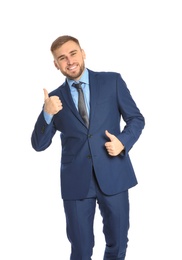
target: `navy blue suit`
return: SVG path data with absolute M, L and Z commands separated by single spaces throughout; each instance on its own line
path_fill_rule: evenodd
M 63 109 L 54 116 L 52 122 L 48 125 L 44 118 L 43 111 L 41 111 L 34 128 L 31 139 L 33 148 L 37 151 L 42 151 L 49 147 L 57 130 L 61 132 L 62 155 L 61 158 L 61 189 L 62 197 L 65 201 L 70 200 L 78 200 L 86 198 L 89 191 L 91 181 L 93 177 L 93 169 L 99 187 L 102 193 L 109 196 L 121 193 L 126 191 L 137 184 L 137 180 L 128 153 L 139 137 L 144 127 L 144 118 L 134 101 L 124 81 L 121 77 L 119 73 L 111 72 L 94 72 L 89 69 L 90 103 L 90 117 L 89 128 L 86 127 L 76 108 L 71 96 L 69 87 L 66 80 L 60 87 L 50 93 L 49 96 L 55 95 L 59 97 L 63 105 Z M 104 145 L 109 140 L 105 134 L 105 129 L 118 138 L 125 147 L 124 153 L 117 156 L 109 156 Z M 116 258 L 120 260 L 125 258 Z

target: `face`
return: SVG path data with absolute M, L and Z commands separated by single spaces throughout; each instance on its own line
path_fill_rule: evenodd
M 70 40 L 71 41 L 69 41 L 65 43 L 60 47 L 53 52 L 54 59 L 54 63 L 56 67 L 56 68 L 60 70 L 62 74 L 70 79 L 77 80 L 79 80 L 85 68 L 85 64 L 84 61 L 85 57 L 85 53 L 75 42 Z

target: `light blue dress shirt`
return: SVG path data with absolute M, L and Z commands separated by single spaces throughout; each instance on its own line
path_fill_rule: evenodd
M 79 81 L 84 83 L 81 86 L 83 90 L 84 96 L 85 101 L 88 114 L 89 116 L 90 110 L 90 95 L 89 82 L 89 78 L 88 71 L 85 67 L 85 69 Z M 71 95 L 75 104 L 75 105 L 78 110 L 78 92 L 76 88 L 71 85 L 74 83 L 79 83 L 75 81 L 67 78 L 67 81 L 70 89 Z M 44 111 L 44 117 L 48 125 L 50 123 L 52 119 L 53 115 L 51 115 Z M 64 107 L 63 108 L 64 110 Z

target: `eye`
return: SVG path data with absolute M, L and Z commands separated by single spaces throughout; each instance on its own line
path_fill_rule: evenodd
M 60 57 L 59 60 L 61 61 L 65 59 L 65 57 Z
M 76 55 L 76 52 L 72 52 L 71 55 L 72 56 Z

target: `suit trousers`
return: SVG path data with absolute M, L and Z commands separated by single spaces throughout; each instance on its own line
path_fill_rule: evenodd
M 95 176 L 94 171 L 93 174 L 88 194 L 86 198 L 81 200 L 63 200 L 66 220 L 67 237 L 71 244 L 71 251 L 70 260 L 91 260 L 93 252 L 94 244 L 94 234 L 93 227 L 95 211 L 96 207 L 96 203 L 98 203 L 99 208 L 101 215 L 103 219 L 103 231 L 105 238 L 106 245 L 103 260 L 124 260 L 125 258 L 128 240 L 129 220 L 129 205 L 128 190 L 115 195 L 109 196 L 105 195 L 100 189 Z

